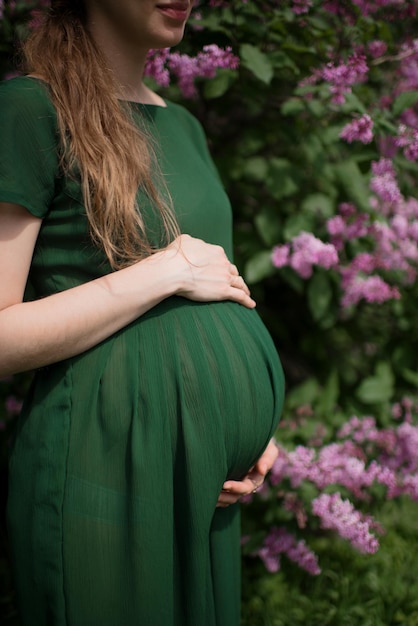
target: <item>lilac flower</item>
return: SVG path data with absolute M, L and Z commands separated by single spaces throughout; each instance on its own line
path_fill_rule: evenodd
M 385 282 L 380 276 L 375 275 L 363 278 L 359 276 L 355 277 L 354 280 L 347 282 L 344 286 L 344 292 L 341 303 L 344 309 L 358 304 L 360 300 L 364 300 L 370 303 L 382 303 L 391 299 L 400 299 L 400 294 L 397 287 L 392 287 Z
M 326 269 L 333 267 L 338 263 L 338 254 L 334 245 L 325 243 L 318 239 L 312 234 L 303 231 L 293 239 L 291 243 L 275 247 L 272 252 L 272 262 L 275 267 L 280 268 L 288 265 L 303 278 L 309 278 L 312 274 L 314 266 L 320 266 Z
M 396 140 L 397 146 L 404 148 L 404 154 L 407 159 L 413 161 L 418 160 L 418 130 L 416 129 L 410 128 L 403 124 L 398 128 L 398 136 Z
M 327 244 L 322 242 L 311 233 L 302 232 L 292 240 L 292 245 L 293 251 L 290 260 L 290 265 L 302 278 L 308 278 L 312 275 L 313 267 L 315 264 L 329 270 L 338 263 L 338 255 L 335 247 L 331 244 Z
M 282 502 L 282 509 L 293 515 L 294 521 L 300 529 L 309 525 L 309 512 L 298 488 L 309 483 L 320 492 L 311 500 L 311 513 L 318 517 L 322 528 L 332 530 L 347 540 L 360 552 L 374 553 L 378 547 L 378 541 L 373 532 L 383 532 L 383 528 L 370 517 L 361 513 L 349 499 L 342 499 L 339 490 L 330 495 L 325 490 L 330 487 L 334 489 L 343 487 L 354 498 L 367 501 L 372 484 L 379 484 L 386 487 L 386 498 L 393 498 L 406 495 L 418 501 L 418 428 L 413 418 L 418 411 L 418 400 L 406 397 L 392 407 L 397 417 L 409 417 L 394 428 L 379 429 L 373 416 L 358 417 L 354 415 L 340 428 L 335 442 L 324 446 L 321 438 L 318 443 L 307 446 L 297 446 L 292 452 L 282 448 L 271 472 L 269 482 Z M 280 567 L 280 557 L 284 554 L 312 573 L 319 571 L 317 560 L 304 543 L 300 544 L 288 530 L 274 525 L 270 530 L 263 544 L 255 553 L 262 559 L 269 571 L 277 571 Z M 286 481 L 291 484 L 291 491 L 285 489 Z
M 372 171 L 375 176 L 383 176 L 387 175 L 395 178 L 395 171 L 393 163 L 390 159 L 382 158 L 378 161 L 372 161 L 371 167 Z
M 273 572 L 277 572 L 280 568 L 280 558 L 281 554 L 286 554 L 288 558 L 313 575 L 318 575 L 321 571 L 319 567 L 316 555 L 311 551 L 303 540 L 298 540 L 284 528 L 272 527 L 262 546 L 256 553 L 263 561 L 268 571 Z
M 365 114 L 359 118 L 355 119 L 344 127 L 340 134 L 340 137 L 350 143 L 354 141 L 359 141 L 365 144 L 370 143 L 373 139 L 373 122 L 369 115 Z
M 342 439 L 351 437 L 356 443 L 362 443 L 366 441 L 372 441 L 376 439 L 378 432 L 375 419 L 371 416 L 367 416 L 360 419 L 356 416 L 352 416 L 340 429 L 337 434 L 338 439 Z
M 404 480 L 403 491 L 406 494 L 416 501 L 418 501 L 418 475 L 409 475 L 411 476 L 406 476 Z
M 405 3 L 405 0 L 353 0 L 353 3 L 358 6 L 361 12 L 365 16 L 370 15 L 385 7 L 397 9 L 400 11 L 400 15 L 410 16 L 415 14 L 415 7 L 412 6 L 414 0 Z
M 357 210 L 354 204 L 350 203 L 341 203 L 338 208 L 339 208 L 339 213 L 346 219 L 356 215 L 357 211 Z
M 303 14 L 308 12 L 309 10 L 313 5 L 313 0 L 292 0 L 292 11 L 296 14 Z
M 336 262 L 328 264 L 340 274 L 342 295 L 341 304 L 343 308 L 353 307 L 363 300 L 367 302 L 381 303 L 391 299 L 399 299 L 400 295 L 398 287 L 391 284 L 382 272 L 397 272 L 397 279 L 401 285 L 413 284 L 418 275 L 418 200 L 411 198 L 405 199 L 400 192 L 393 163 L 390 159 L 382 158 L 372 164 L 371 190 L 377 194 L 370 198 L 370 204 L 376 215 L 365 213 L 359 213 L 354 205 L 346 203 L 338 205 L 338 213 L 327 221 L 327 230 L 330 235 Z M 315 238 L 312 234 L 302 233 L 290 243 L 290 249 L 278 246 L 274 251 L 277 268 L 289 264 L 303 279 L 311 278 L 313 265 L 321 265 L 320 259 L 315 257 L 316 249 L 314 243 Z M 343 262 L 346 242 L 354 242 L 357 246 L 363 238 L 366 249 L 357 253 L 352 259 Z
M 344 220 L 341 215 L 337 215 L 327 220 L 327 229 L 329 234 L 334 237 L 338 236 L 341 237 L 343 236 L 346 228 L 346 224 Z
M 289 262 L 290 246 L 287 244 L 284 245 L 273 247 L 272 256 L 272 263 L 276 268 L 280 268 L 286 266 Z
M 390 176 L 386 174 L 382 176 L 376 176 L 371 179 L 370 187 L 376 194 L 382 200 L 390 204 L 398 202 L 401 200 L 401 193 L 399 189 L 398 185 L 395 179 Z
M 164 87 L 168 86 L 170 82 L 170 74 L 176 77 L 180 89 L 184 97 L 189 98 L 195 97 L 197 93 L 195 84 L 196 78 L 214 78 L 218 69 L 236 69 L 239 63 L 238 59 L 232 52 L 230 47 L 223 49 L 214 44 L 203 47 L 205 48 L 195 57 L 191 57 L 185 54 L 181 54 L 178 52 L 171 53 L 168 49 L 162 50 L 152 51 L 148 57 L 145 69 L 145 74 L 154 78 L 158 84 Z
M 369 253 L 363 252 L 355 256 L 351 264 L 350 269 L 356 273 L 354 274 L 362 273 L 366 274 L 370 274 L 376 269 L 377 265 L 377 261 L 375 256 Z
M 224 49 L 219 48 L 216 44 L 212 44 L 210 45 L 204 46 L 203 51 L 199 53 L 197 57 L 199 76 L 206 78 L 212 78 L 215 76 L 218 69 L 237 69 L 239 64 L 239 58 L 233 55 L 231 47 L 227 47 Z
M 196 96 L 195 78 L 199 75 L 198 61 L 197 57 L 190 57 L 187 55 L 176 52 L 171 54 L 168 60 L 169 71 L 175 76 L 176 76 L 179 87 L 183 95 L 187 98 L 192 98 Z
M 377 40 L 369 42 L 368 46 L 368 50 L 372 57 L 375 58 L 379 57 L 384 55 L 387 50 L 387 44 L 384 42 L 380 40 Z
M 354 84 L 362 82 L 365 80 L 369 69 L 366 62 L 365 56 L 361 54 L 353 54 L 348 58 L 346 62 L 342 62 L 337 65 L 331 62 L 329 63 L 318 72 L 318 76 L 329 83 L 330 90 L 333 95 L 333 101 L 337 104 L 343 104 L 345 101 L 345 94 L 351 92 L 351 88 Z
M 148 53 L 145 69 L 145 75 L 152 77 L 157 83 L 163 87 L 168 87 L 170 83 L 170 77 L 169 72 L 165 64 L 169 57 L 169 49 L 153 50 Z
M 341 537 L 345 538 L 358 550 L 363 553 L 375 553 L 379 545 L 375 536 L 370 533 L 370 521 L 366 519 L 360 512 L 356 510 L 350 501 L 342 499 L 338 492 L 333 494 L 327 494 L 323 493 L 312 501 L 312 512 L 319 517 L 321 521 L 321 527 L 325 529 L 332 529 L 338 532 Z
M 409 230 L 409 223 L 407 218 L 405 215 L 397 214 L 392 217 L 390 221 L 390 225 L 397 238 L 402 239 L 408 238 Z

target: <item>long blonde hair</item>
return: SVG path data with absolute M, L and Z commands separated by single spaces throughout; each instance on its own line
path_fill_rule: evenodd
M 167 245 L 179 232 L 157 163 L 152 143 L 146 132 L 135 124 L 127 105 L 118 100 L 116 81 L 86 27 L 83 0 L 52 0 L 50 9 L 22 46 L 27 72 L 42 77 L 48 84 L 52 100 L 56 108 L 62 147 L 62 163 L 66 174 L 78 167 L 81 177 L 83 195 L 92 238 L 96 244 L 101 245 L 113 269 L 122 268 L 151 254 L 155 249 L 151 246 L 136 198 L 139 187 L 160 218 L 162 238 L 157 247 Z

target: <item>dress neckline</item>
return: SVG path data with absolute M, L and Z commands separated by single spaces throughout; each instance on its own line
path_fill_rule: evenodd
M 168 102 L 162 98 L 164 105 L 159 104 L 155 103 L 146 103 L 119 98 L 119 102 L 129 105 L 133 105 L 138 106 L 145 108 L 149 108 L 154 109 L 154 108 L 163 109 L 168 109 Z M 48 85 L 47 81 L 39 76 L 28 74 L 24 74 L 22 77 L 31 79 L 35 81 L 41 82 Z
M 165 105 L 164 106 L 159 104 L 153 103 L 144 103 L 136 101 L 132 101 L 123 99 L 119 99 L 119 101 L 125 104 L 133 106 L 137 106 L 145 108 L 160 109 L 167 109 L 168 105 L 167 101 L 164 101 Z

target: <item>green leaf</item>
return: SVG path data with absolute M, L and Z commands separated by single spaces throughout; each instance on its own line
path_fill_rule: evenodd
M 269 174 L 265 182 L 266 188 L 276 200 L 293 195 L 299 191 L 298 172 L 287 159 L 277 158 L 271 158 L 269 162 Z
M 381 362 L 376 366 L 375 375 L 364 379 L 358 388 L 356 395 L 361 401 L 367 404 L 377 404 L 387 402 L 392 398 L 394 391 L 394 378 L 392 370 L 388 362 Z
M 315 321 L 321 320 L 327 312 L 332 300 L 332 290 L 329 279 L 324 272 L 318 272 L 313 275 L 309 282 L 307 292 L 309 309 L 310 309 L 312 316 Z
M 274 266 L 272 265 L 271 254 L 271 250 L 267 251 L 261 251 L 257 253 L 251 258 L 247 262 L 244 269 L 244 278 L 248 284 L 253 284 L 260 281 L 265 278 L 274 274 L 275 270 Z
M 254 219 L 257 230 L 265 245 L 270 247 L 279 241 L 281 234 L 281 225 L 275 212 L 266 210 L 262 210 Z
M 284 116 L 291 115 L 297 115 L 305 110 L 305 104 L 302 99 L 296 97 L 288 99 L 290 100 L 285 101 L 281 107 L 281 112 Z
M 312 404 L 318 396 L 321 390 L 318 381 L 314 378 L 310 378 L 297 386 L 287 393 L 286 400 L 286 407 L 289 409 L 294 409 L 300 406 Z
M 330 415 L 334 411 L 338 401 L 340 389 L 338 372 L 336 368 L 332 370 L 320 395 L 319 400 L 315 409 L 323 415 Z
M 267 175 L 268 169 L 268 164 L 266 159 L 259 156 L 247 158 L 243 170 L 245 174 L 258 181 L 264 181 Z
M 314 224 L 315 220 L 312 214 L 297 213 L 292 215 L 286 220 L 283 231 L 284 240 L 288 241 L 292 240 L 295 236 L 299 235 L 302 231 L 311 232 L 314 228 Z
M 269 85 L 273 77 L 273 67 L 268 57 L 258 48 L 250 44 L 243 44 L 240 49 L 240 55 L 243 65 L 248 69 L 260 80 L 266 84 Z
M 208 99 L 212 99 L 220 97 L 224 95 L 227 91 L 236 78 L 236 74 L 232 71 L 224 70 L 225 71 L 220 70 L 216 76 L 212 79 L 207 81 L 204 86 L 204 96 Z
M 347 160 L 335 165 L 335 170 L 336 176 L 340 183 L 343 187 L 348 197 L 361 209 L 367 212 L 370 208 L 369 200 L 370 194 L 365 178 L 362 174 L 357 164 L 354 160 Z
M 273 57 L 274 66 L 278 68 L 284 68 L 291 69 L 293 73 L 297 75 L 301 73 L 297 66 L 287 54 L 280 50 L 279 50 L 274 53 Z
M 326 219 L 332 217 L 334 214 L 334 204 L 331 198 L 325 194 L 319 193 L 313 193 L 306 196 L 302 203 L 301 207 L 302 211 L 306 211 L 314 215 L 319 216 Z
M 418 103 L 418 91 L 410 91 L 401 93 L 395 100 L 393 104 L 393 111 L 394 115 L 398 115 L 407 109 L 412 107 Z
M 418 372 L 412 371 L 414 370 L 405 369 L 402 371 L 402 375 L 405 380 L 418 388 Z
M 345 103 L 343 107 L 344 112 L 348 113 L 353 112 L 358 112 L 363 114 L 367 113 L 367 110 L 363 104 L 355 94 L 351 92 L 345 95 Z

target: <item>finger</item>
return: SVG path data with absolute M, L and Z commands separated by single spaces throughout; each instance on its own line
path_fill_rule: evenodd
M 225 299 L 229 299 L 245 306 L 248 308 L 255 308 L 256 304 L 255 300 L 252 299 L 250 295 L 246 293 L 241 289 L 235 287 L 231 287 L 227 293 Z
M 235 504 L 240 499 L 241 495 L 222 491 L 218 498 L 218 504 L 227 505 Z
M 238 276 L 239 274 L 239 272 L 237 266 L 233 264 L 230 264 L 230 273 L 235 276 Z
M 278 456 L 279 452 L 277 445 L 274 439 L 271 439 L 266 449 L 263 454 L 260 458 L 255 465 L 255 470 L 264 477 L 271 469 Z
M 230 283 L 232 287 L 243 290 L 247 295 L 250 295 L 250 291 L 244 280 L 241 276 L 233 276 L 231 281 Z
M 251 494 L 261 486 L 263 482 L 263 477 L 257 474 L 251 477 L 247 476 L 241 481 L 229 481 L 225 482 L 223 486 L 223 490 L 233 495 L 240 497 Z
M 265 476 L 261 474 L 254 469 L 250 472 L 248 474 L 246 478 L 250 480 L 253 486 L 253 488 L 252 492 L 254 493 L 257 489 L 263 485 Z

